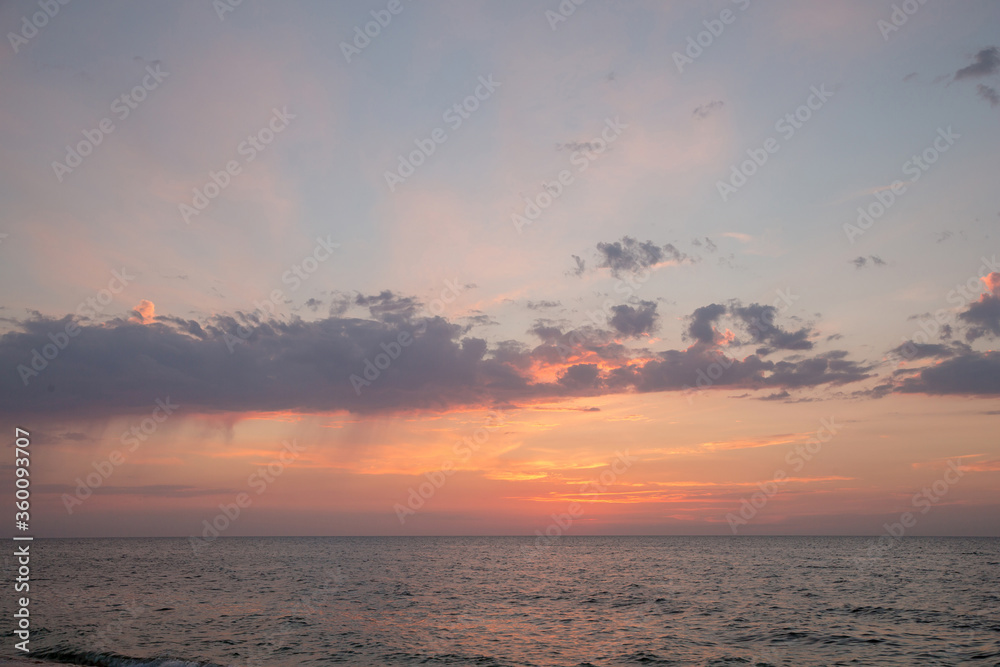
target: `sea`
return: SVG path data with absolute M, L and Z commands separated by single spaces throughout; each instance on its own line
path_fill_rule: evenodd
M 161 667 L 339 665 L 611 666 L 640 665 L 758 666 L 865 665 L 1000 665 L 1000 538 L 744 537 L 562 537 L 552 543 L 529 537 L 382 537 L 222 538 L 198 546 L 186 539 L 38 539 L 31 544 L 30 654 L 14 650 L 13 592 L 3 596 L 4 655 L 72 665 Z M 8 554 L 4 559 L 6 581 L 14 582 L 16 562 Z

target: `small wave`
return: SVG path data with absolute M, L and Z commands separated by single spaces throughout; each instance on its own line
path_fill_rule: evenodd
M 191 661 L 170 657 L 163 657 L 143 658 L 121 655 L 110 652 L 82 651 L 74 649 L 55 649 L 34 653 L 33 656 L 41 659 L 68 664 L 95 667 L 225 667 L 215 663 L 207 662 Z

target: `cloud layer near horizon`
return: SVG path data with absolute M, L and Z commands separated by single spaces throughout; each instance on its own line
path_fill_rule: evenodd
M 493 344 L 470 334 L 470 328 L 439 317 L 418 317 L 419 300 L 385 291 L 375 296 L 358 295 L 354 304 L 369 308 L 370 318 L 331 315 L 323 319 L 281 321 L 243 313 L 215 316 L 205 323 L 158 314 L 145 323 L 133 317 L 100 323 L 37 316 L 16 322 L 17 329 L 0 337 L 0 365 L 15 371 L 3 375 L 4 413 L 54 409 L 69 413 L 112 414 L 147 407 L 156 398 L 166 396 L 197 411 L 335 411 L 368 412 L 458 408 L 620 393 L 732 387 L 785 389 L 847 384 L 870 377 L 871 366 L 848 359 L 846 352 L 838 350 L 774 361 L 761 358 L 775 349 L 811 351 L 808 328 L 790 334 L 774 324 L 774 308 L 757 304 L 700 307 L 691 318 L 690 333 L 695 343 L 686 349 L 651 350 L 626 346 L 618 337 L 639 338 L 656 326 L 655 302 L 613 306 L 606 329 L 586 326 L 569 329 L 539 320 L 529 333 L 539 339 L 536 345 L 510 340 Z M 733 355 L 740 342 L 731 332 L 721 333 L 713 327 L 726 312 L 746 328 L 747 343 L 771 345 L 741 358 Z M 53 335 L 68 344 L 43 365 L 43 357 L 56 351 Z

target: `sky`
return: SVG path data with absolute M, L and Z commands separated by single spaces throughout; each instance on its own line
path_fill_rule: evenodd
M 0 6 L 5 43 L 0 48 L 0 416 L 11 448 L 1 475 L 13 490 L 15 427 L 29 432 L 32 530 L 42 537 L 308 535 L 824 534 L 1000 535 L 1000 352 L 997 172 L 1000 165 L 1000 6 L 990 1 L 700 2 L 295 2 L 14 2 Z

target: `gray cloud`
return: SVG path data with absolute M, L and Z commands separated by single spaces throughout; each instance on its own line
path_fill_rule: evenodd
M 993 87 L 983 84 L 979 84 L 977 87 L 978 94 L 993 107 L 1000 105 L 1000 93 Z
M 987 337 L 995 338 L 1000 336 L 1000 299 L 993 297 L 987 297 L 978 302 L 972 303 L 966 311 L 959 314 L 959 318 L 967 324 L 965 336 L 968 341 L 973 341 Z
M 815 345 L 808 339 L 812 332 L 809 328 L 801 328 L 796 331 L 788 331 L 776 324 L 778 312 L 775 306 L 754 303 L 744 306 L 736 302 L 730 306 L 730 313 L 743 322 L 754 344 L 764 344 L 773 349 L 788 350 L 811 350 Z
M 640 301 L 638 307 L 627 305 L 620 305 L 612 307 L 613 314 L 608 320 L 610 325 L 618 332 L 629 337 L 635 337 L 655 331 L 658 325 L 657 303 L 650 301 Z
M 997 47 L 993 46 L 981 50 L 975 54 L 973 64 L 958 70 L 954 76 L 954 80 L 959 80 L 976 77 L 987 76 L 1000 71 L 1000 51 Z
M 705 119 L 714 111 L 724 106 L 724 102 L 720 100 L 716 100 L 697 107 L 692 112 L 695 117 L 699 119 Z
M 657 264 L 665 258 L 664 250 L 651 241 L 639 242 L 629 236 L 625 236 L 619 241 L 609 243 L 601 242 L 597 244 L 597 249 L 600 259 L 599 268 L 609 268 L 615 277 L 619 277 L 623 273 L 629 273 L 634 274 Z
M 716 337 L 716 332 L 714 326 L 715 322 L 727 312 L 726 306 L 719 304 L 711 304 L 706 306 L 700 307 L 693 312 L 691 316 L 691 321 L 688 328 L 687 335 L 696 342 L 704 344 L 714 344 Z
M 859 256 L 850 262 L 858 269 L 865 268 L 870 262 L 872 266 L 885 266 L 886 262 L 881 257 L 873 255 L 868 256 L 870 257 Z
M 539 341 L 535 346 L 509 339 L 492 345 L 468 334 L 470 326 L 441 318 L 413 316 L 424 309 L 418 300 L 386 291 L 373 296 L 358 295 L 354 303 L 368 308 L 372 318 L 334 317 L 312 321 L 267 319 L 257 312 L 216 315 L 201 322 L 163 315 L 143 325 L 122 319 L 101 323 L 76 321 L 80 332 L 24 386 L 17 368 L 30 368 L 34 352 L 52 344 L 51 334 L 65 330 L 72 318 L 48 318 L 35 314 L 0 337 L 0 392 L 0 413 L 11 415 L 46 414 L 91 418 L 148 412 L 156 399 L 169 399 L 186 413 L 298 410 L 305 412 L 349 411 L 355 413 L 392 412 L 467 406 L 490 406 L 554 398 L 634 391 L 671 391 L 693 386 L 715 362 L 726 369 L 712 386 L 785 389 L 848 382 L 866 377 L 867 368 L 845 358 L 846 353 L 832 352 L 812 357 L 771 363 L 753 354 L 741 360 L 728 358 L 716 342 L 712 324 L 729 310 L 716 303 L 694 311 L 688 333 L 698 342 L 685 350 L 631 350 L 615 340 L 623 334 L 637 335 L 655 328 L 655 302 L 642 302 L 612 311 L 609 330 L 587 326 L 567 330 L 560 321 L 538 320 L 529 332 Z M 538 380 L 538 369 L 556 369 L 558 380 Z M 350 377 L 363 378 L 367 369 L 369 383 L 357 391 Z M 781 344 L 780 336 L 767 332 L 759 335 L 771 344 Z M 404 349 L 393 350 L 402 333 L 411 341 Z M 787 349 L 806 349 L 799 335 L 791 342 Z M 388 365 L 373 366 L 378 355 L 393 357 Z
M 976 352 L 972 351 L 946 360 L 920 370 L 917 376 L 904 379 L 895 391 L 902 393 L 922 393 L 936 395 L 954 394 L 965 395 L 1000 395 L 1000 352 Z

